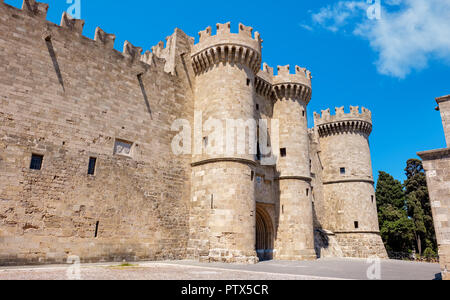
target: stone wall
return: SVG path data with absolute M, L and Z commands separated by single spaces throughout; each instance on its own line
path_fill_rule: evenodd
M 427 183 L 429 191 L 433 217 L 438 245 L 439 255 L 443 278 L 449 280 L 450 280 L 450 198 L 450 149 L 445 149 L 418 153 L 424 162 L 423 162 L 427 177 Z
M 26 9 L 22 11 L 0 2 L 0 158 L 0 264 L 64 262 L 68 255 L 79 255 L 82 261 L 158 259 L 180 259 L 185 257 L 188 234 L 190 172 L 189 157 L 173 156 L 170 146 L 174 133 L 170 131 L 170 125 L 175 118 L 193 114 L 193 104 L 186 92 L 185 81 L 164 72 L 164 61 L 155 57 L 151 65 L 140 62 L 140 50 L 127 43 L 124 53 L 120 53 L 102 40 L 92 40 L 82 36 L 79 26 L 70 27 L 64 19 L 61 27 L 46 21 L 45 17 Z M 131 142 L 132 147 L 130 155 L 114 154 L 115 140 Z M 31 154 L 43 155 L 42 170 L 30 170 Z M 95 175 L 87 175 L 90 156 L 97 158 Z M 180 44 L 189 44 L 180 34 Z
M 320 229 L 329 231 L 335 235 L 335 239 L 345 257 L 367 257 L 375 255 L 386 259 L 387 254 L 380 236 L 371 161 L 371 157 L 368 139 L 372 129 L 371 118 L 371 112 L 363 108 L 360 112 L 358 107 L 351 107 L 350 113 L 345 113 L 343 107 L 336 109 L 336 115 L 330 115 L 330 110 L 322 111 L 322 115 L 315 114 L 315 132 L 312 140 L 315 151 L 312 155 L 314 159 L 314 170 L 321 177 L 321 181 L 315 182 L 315 186 L 320 185 L 318 201 L 314 206 L 318 216 L 316 224 Z M 313 139 L 318 137 L 318 145 Z

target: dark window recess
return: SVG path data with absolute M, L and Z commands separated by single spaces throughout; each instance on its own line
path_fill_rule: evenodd
M 282 214 L 284 214 L 284 205 L 282 205 Z
M 280 152 L 281 157 L 286 157 L 286 156 L 287 153 L 286 148 L 282 148 L 281 147 Z
M 96 163 L 96 158 L 92 157 L 89 159 L 88 174 L 89 175 L 94 175 L 95 171 Z
M 256 104 L 256 110 L 260 111 L 259 110 L 259 104 Z
M 306 189 L 306 196 L 309 196 L 309 189 Z
M 256 160 L 259 161 L 261 160 L 261 153 L 260 148 L 260 144 L 258 141 L 257 145 L 257 149 Z
M 358 229 L 359 227 L 359 222 L 357 221 L 354 222 L 355 229 Z
M 94 237 L 97 238 L 98 234 L 99 222 L 98 220 L 96 223 L 95 229 L 95 233 Z
M 43 155 L 32 154 L 30 166 L 30 169 L 37 170 L 41 170 L 42 166 L 43 159 Z
M 340 168 L 340 174 L 343 175 L 346 173 L 346 169 L 344 168 Z
M 249 79 L 247 79 L 247 86 L 250 86 L 251 80 Z
M 305 115 L 305 111 L 303 109 L 302 114 L 303 118 Z
M 254 171 L 251 171 L 251 181 L 253 181 L 254 177 Z
M 372 194 L 371 199 L 372 203 L 374 203 L 374 196 Z
M 214 196 L 215 195 L 211 194 L 211 209 L 214 209 Z

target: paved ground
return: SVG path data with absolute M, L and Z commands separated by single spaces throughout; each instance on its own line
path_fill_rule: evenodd
M 371 274 L 376 277 L 380 275 L 381 279 L 388 280 L 432 280 L 438 278 L 440 269 L 438 264 L 423 263 L 383 260 L 379 263 L 356 259 L 321 259 L 316 261 L 302 262 L 274 261 L 263 262 L 255 265 L 233 265 L 216 263 L 212 264 L 207 264 L 190 261 L 160 262 L 143 262 L 137 263 L 132 266 L 121 266 L 117 264 L 82 264 L 79 272 L 81 279 L 98 279 L 109 280 L 118 279 L 133 280 L 138 279 L 155 280 L 267 280 L 352 279 L 369 279 L 367 273 Z M 77 275 L 66 265 L 56 265 L 52 266 L 26 267 L 0 267 L 0 280 L 30 279 L 39 280 L 69 279 L 68 273 Z

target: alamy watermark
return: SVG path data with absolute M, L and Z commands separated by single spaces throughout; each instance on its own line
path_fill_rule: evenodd
M 373 256 L 375 257 L 369 257 L 366 262 L 369 266 L 367 270 L 366 275 L 369 280 L 381 280 L 381 262 L 380 258 Z
M 66 271 L 66 276 L 68 280 L 81 280 L 81 269 L 80 258 L 79 256 L 71 255 L 73 256 L 69 256 L 67 260 L 67 264 L 70 264 Z
M 380 20 L 381 18 L 381 0 L 367 0 L 367 4 L 369 4 L 369 6 L 367 9 L 367 17 L 371 20 Z
M 189 154 L 200 155 L 204 154 L 214 156 L 254 155 L 260 160 L 262 165 L 276 165 L 277 156 L 274 149 L 279 149 L 279 120 L 275 119 L 270 119 L 270 131 L 268 120 L 264 119 L 257 120 L 253 119 L 220 119 L 210 118 L 203 122 L 203 113 L 200 111 L 194 111 L 194 123 L 192 127 L 188 120 L 182 119 L 178 119 L 173 122 L 170 129 L 179 133 L 174 136 L 171 145 L 173 154 L 178 155 L 187 155 Z
M 77 19 L 81 19 L 81 0 L 66 0 L 66 3 L 70 5 L 66 11 L 72 18 Z

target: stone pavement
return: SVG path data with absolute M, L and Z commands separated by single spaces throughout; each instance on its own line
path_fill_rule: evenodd
M 313 280 L 336 279 L 354 279 L 367 280 L 367 270 L 374 264 L 360 259 L 322 259 L 315 261 L 294 262 L 290 261 L 268 261 L 253 265 L 239 265 L 215 263 L 208 264 L 191 261 L 149 262 L 142 262 L 136 263 L 131 266 L 122 266 L 116 263 L 88 264 L 82 264 L 80 270 L 80 279 L 127 280 L 135 280 L 139 279 L 150 280 Z M 438 264 L 397 261 L 391 260 L 381 260 L 380 265 L 380 271 L 381 279 L 388 280 L 431 280 L 439 278 L 440 269 Z M 53 266 L 11 267 L 0 267 L 0 280 L 25 280 L 29 279 L 38 280 L 58 280 L 70 279 L 67 274 L 68 265 L 51 265 Z

